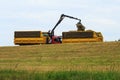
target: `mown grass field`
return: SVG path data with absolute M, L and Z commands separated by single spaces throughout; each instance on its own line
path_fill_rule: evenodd
M 4 47 L 0 47 L 0 80 L 13 80 L 13 78 L 19 80 L 44 80 L 120 80 L 120 42 L 105 42 L 103 43 L 87 43 L 71 44 L 67 44 L 47 45 L 42 45 L 26 46 L 22 46 Z

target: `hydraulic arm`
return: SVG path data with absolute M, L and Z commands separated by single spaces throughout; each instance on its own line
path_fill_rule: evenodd
M 70 16 L 62 14 L 60 17 L 60 18 L 52 30 L 49 34 L 50 34 L 50 37 L 54 36 L 54 31 L 56 28 L 62 21 L 65 17 L 67 17 L 71 19 L 74 19 L 80 21 L 77 23 L 81 24 L 81 19 L 80 19 Z

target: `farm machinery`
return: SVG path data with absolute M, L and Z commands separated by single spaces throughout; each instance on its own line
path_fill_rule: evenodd
M 54 44 L 69 43 L 73 43 L 88 42 L 103 42 L 103 37 L 101 33 L 102 32 L 96 32 L 92 30 L 85 30 L 85 26 L 82 25 L 81 21 L 82 20 L 74 17 L 62 14 L 60 17 L 60 18 L 56 24 L 51 31 L 46 32 L 38 31 L 15 31 L 14 34 L 14 43 L 17 45 L 29 45 L 44 44 Z M 77 30 L 75 31 L 62 32 L 62 36 L 56 36 L 54 33 L 54 32 L 56 28 L 62 21 L 65 17 L 76 20 L 78 20 L 78 23 L 76 24 Z

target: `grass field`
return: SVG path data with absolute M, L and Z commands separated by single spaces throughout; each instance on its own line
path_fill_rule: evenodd
M 120 42 L 105 42 L 103 43 L 87 43 L 71 44 L 67 44 L 47 45 L 42 45 L 26 46 L 22 46 L 4 47 L 0 47 L 0 77 L 1 79 L 0 80 L 13 80 L 13 78 L 24 76 L 22 80 L 41 80 L 39 79 L 46 80 L 64 80 L 58 77 L 64 76 L 62 77 L 66 80 L 120 80 L 120 76 L 119 78 L 120 72 Z M 113 77 L 115 78 L 111 78 L 111 75 L 115 76 Z M 48 77 L 52 76 L 53 78 L 51 79 Z M 80 78 L 80 76 L 83 76 L 83 78 L 81 79 Z M 28 79 L 28 76 L 32 77 Z M 75 75 L 73 76 L 70 77 L 70 75 Z M 99 79 L 101 75 L 101 77 L 103 78 Z M 40 75 L 42 75 L 42 79 L 41 77 Z M 20 80 L 22 79 L 18 79 L 16 80 Z M 99 76 L 96 78 L 94 77 Z M 32 76 L 30 75 L 33 75 L 33 78 Z M 66 77 L 68 77 L 69 75 L 69 78 Z

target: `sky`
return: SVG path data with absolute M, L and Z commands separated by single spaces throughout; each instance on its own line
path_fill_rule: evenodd
M 14 31 L 34 31 L 32 30 L 39 31 L 47 31 L 52 30 L 53 26 L 54 27 L 58 20 L 61 14 L 64 14 L 79 18 L 80 19 L 82 20 L 82 24 L 86 27 L 86 30 L 90 29 L 95 31 L 98 32 L 102 32 L 102 33 L 104 37 L 104 41 L 114 41 L 120 39 L 120 15 L 120 0 L 0 0 L 0 46 L 14 46 Z M 55 34 L 58 35 L 62 35 L 62 32 L 67 31 L 77 30 L 76 26 L 74 25 L 78 22 L 77 21 L 67 18 L 65 18 L 62 22 L 55 30 Z

